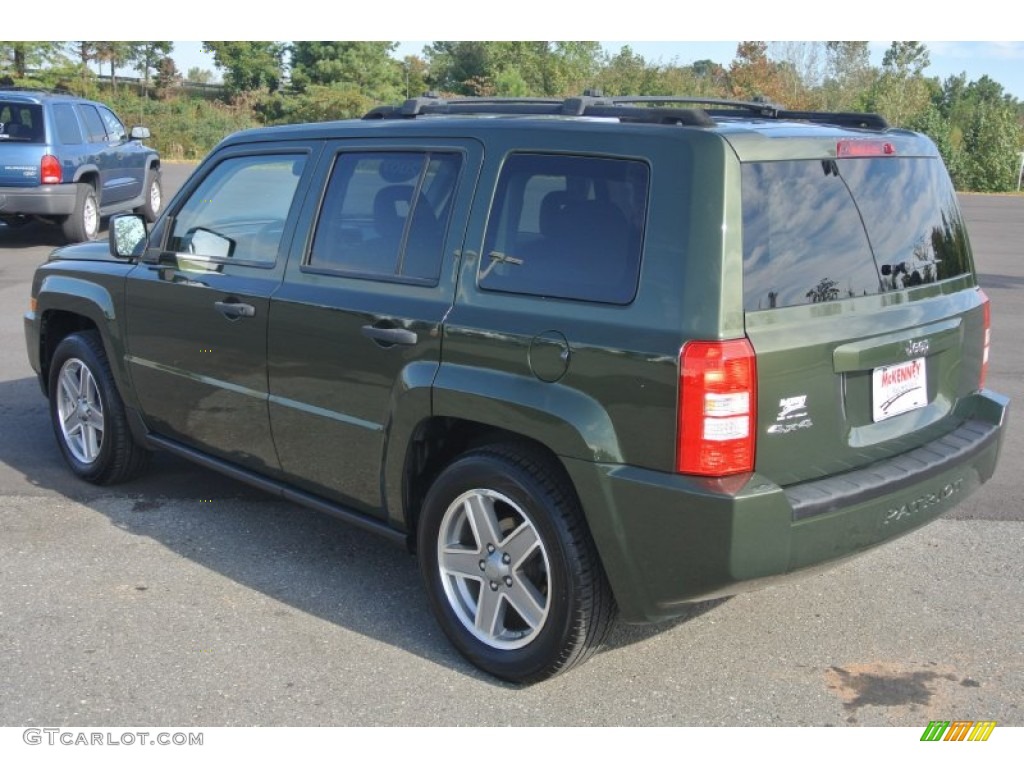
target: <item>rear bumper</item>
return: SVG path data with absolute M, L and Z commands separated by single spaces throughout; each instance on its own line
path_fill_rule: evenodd
M 67 215 L 74 211 L 77 189 L 77 184 L 55 184 L 35 187 L 0 187 L 0 215 Z
M 965 410 L 966 419 L 957 430 L 918 449 L 855 471 L 783 489 L 758 473 L 716 480 L 662 473 L 626 466 L 564 460 L 581 500 L 596 543 L 624 619 L 631 622 L 651 622 L 685 613 L 687 603 L 754 589 L 808 569 L 825 566 L 905 534 L 948 511 L 992 476 L 998 460 L 1008 413 L 1008 399 L 985 390 L 971 397 Z

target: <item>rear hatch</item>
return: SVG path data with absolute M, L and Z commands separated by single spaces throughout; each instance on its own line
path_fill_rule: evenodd
M 845 472 L 912 449 L 949 432 L 969 417 L 967 396 L 979 389 L 985 341 L 984 296 L 976 287 L 970 249 L 954 190 L 932 143 L 901 131 L 867 135 L 838 129 L 828 141 L 773 137 L 770 142 L 791 142 L 784 150 L 769 152 L 770 159 L 741 160 L 745 326 L 756 353 L 758 390 L 756 469 L 782 486 Z
M 43 110 L 41 105 L 0 96 L 0 186 L 15 187 L 26 187 L 39 185 L 40 179 L 41 146 L 45 144 L 45 134 L 43 122 Z

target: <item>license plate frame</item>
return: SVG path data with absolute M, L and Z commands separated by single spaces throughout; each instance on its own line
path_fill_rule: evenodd
M 927 389 L 927 367 L 926 358 L 920 357 L 897 364 L 875 368 L 872 372 L 872 420 L 876 423 L 926 406 L 928 402 Z

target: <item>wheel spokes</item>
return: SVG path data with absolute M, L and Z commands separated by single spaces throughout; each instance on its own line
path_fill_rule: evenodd
M 440 565 L 443 570 L 450 575 L 471 578 L 476 581 L 482 580 L 480 564 L 481 556 L 480 551 L 449 547 L 442 552 Z
M 547 620 L 550 604 L 550 564 L 538 531 L 522 509 L 509 498 L 495 491 L 479 489 L 464 493 L 449 506 L 442 521 L 437 547 L 438 567 L 449 604 L 462 624 L 479 640 L 494 648 L 511 649 L 523 647 L 533 640 Z
M 495 545 L 502 539 L 495 512 L 493 500 L 488 497 L 478 494 L 474 494 L 465 500 L 465 513 L 474 533 L 477 543 L 481 550 L 488 544 Z
M 546 617 L 547 613 L 546 600 L 527 579 L 517 578 L 513 581 L 513 585 L 506 590 L 505 597 L 516 612 L 531 629 L 537 629 Z
M 98 458 L 101 450 L 105 424 L 102 402 L 96 380 L 87 366 L 79 360 L 71 359 L 65 362 L 59 374 L 56 396 L 57 416 L 66 447 L 76 460 L 90 464 Z
M 510 555 L 512 569 L 518 569 L 527 558 L 536 550 L 540 543 L 536 531 L 528 522 L 524 521 L 521 525 L 512 532 L 500 545 L 501 550 Z

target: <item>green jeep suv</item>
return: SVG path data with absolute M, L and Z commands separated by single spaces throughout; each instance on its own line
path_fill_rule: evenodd
M 379 533 L 417 552 L 431 608 L 451 641 L 474 664 L 506 680 L 538 681 L 580 662 L 599 646 L 617 614 L 632 623 L 682 615 L 690 603 L 747 589 L 866 550 L 937 518 L 993 475 L 1009 403 L 985 387 L 990 331 L 988 300 L 978 286 L 956 196 L 934 145 L 924 136 L 891 128 L 877 115 L 793 112 L 760 103 L 585 96 L 564 101 L 418 99 L 374 110 L 361 120 L 249 130 L 226 138 L 199 167 L 150 230 L 141 215 L 114 218 L 109 242 L 60 249 L 36 273 L 25 323 L 29 357 L 47 395 L 58 445 L 74 473 L 95 483 L 116 483 L 140 470 L 150 449 L 163 449 Z

